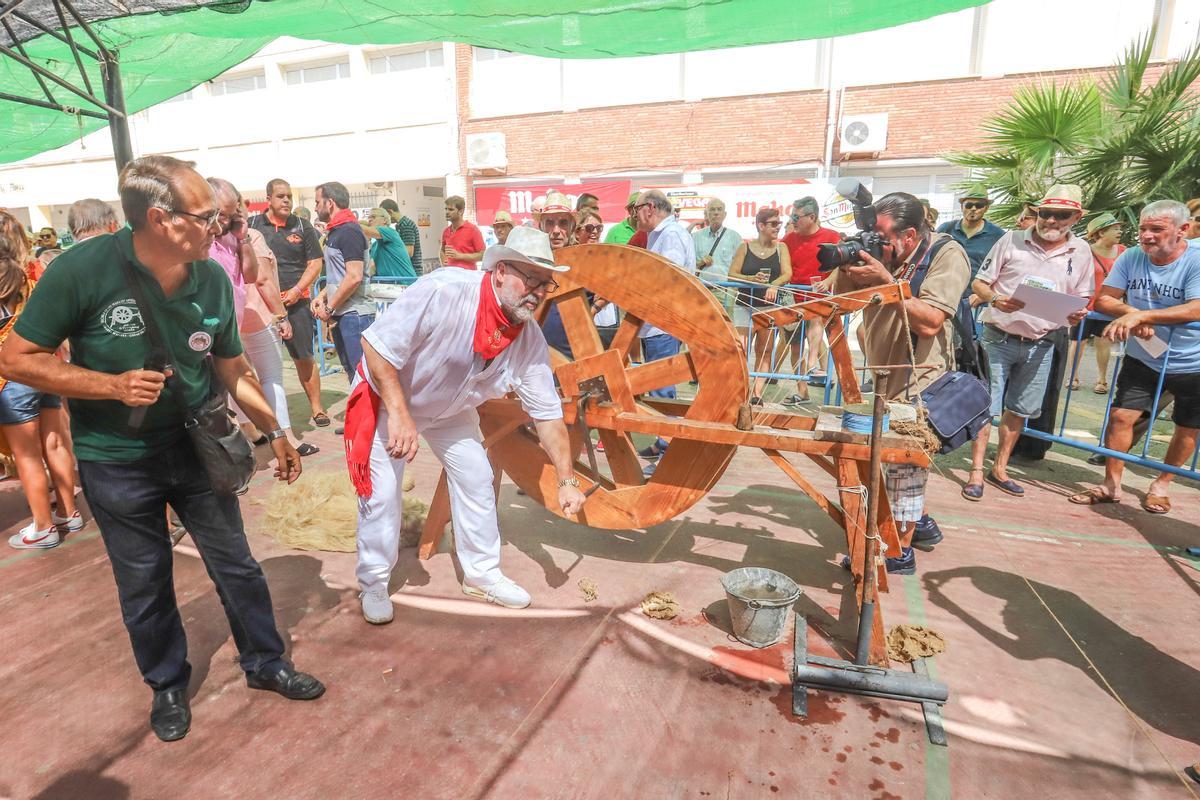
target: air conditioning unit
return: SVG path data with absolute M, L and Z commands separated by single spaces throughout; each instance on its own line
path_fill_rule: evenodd
M 506 142 L 505 134 L 496 132 L 494 133 L 473 134 L 466 136 L 466 150 L 467 172 L 472 175 L 506 175 L 507 167 Z
M 839 149 L 842 154 L 859 153 L 874 153 L 886 150 L 887 138 L 888 113 L 876 113 L 843 116 L 839 128 Z

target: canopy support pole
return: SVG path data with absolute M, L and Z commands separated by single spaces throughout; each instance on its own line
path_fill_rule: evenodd
M 118 61 L 116 53 L 105 49 L 101 62 L 101 67 L 105 100 L 109 108 L 108 120 L 113 149 L 114 161 L 119 174 L 133 158 L 133 154 Z

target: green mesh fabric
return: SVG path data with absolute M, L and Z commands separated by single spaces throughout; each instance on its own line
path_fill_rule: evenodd
M 578 2 L 538 0 L 379 0 L 368 3 L 333 2 L 329 0 L 254 0 L 166 13 L 152 12 L 93 22 L 92 29 L 119 55 L 127 109 L 130 114 L 180 94 L 242 62 L 276 37 L 289 36 L 351 44 L 398 44 L 427 41 L 452 41 L 557 58 L 594 58 L 636 56 L 830 37 L 903 24 L 981 4 L 987 0 L 830 0 L 824 3 L 795 0 L 583 0 Z M 105 125 L 103 121 L 0 99 L 0 163 L 16 161 L 68 143 Z M 69 46 L 43 33 L 24 43 L 30 59 L 73 83 L 81 83 Z M 41 99 L 45 97 L 28 68 L 0 57 L 0 92 Z M 63 88 L 51 85 L 56 102 L 95 109 Z M 94 62 L 84 58 L 97 97 L 102 97 L 100 74 Z M 36 13 L 46 5 L 30 3 L 29 13 L 56 30 L 58 19 Z M 96 4 L 97 13 L 112 14 L 114 3 Z M 72 30 L 81 44 L 91 46 L 85 33 Z M 78 6 L 89 19 L 84 0 Z

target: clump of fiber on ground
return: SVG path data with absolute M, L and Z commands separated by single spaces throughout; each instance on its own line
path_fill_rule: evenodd
M 265 502 L 265 513 L 259 530 L 290 549 L 336 552 L 354 552 L 356 548 L 355 536 L 359 501 L 344 469 L 320 472 L 307 472 L 294 484 L 275 484 Z M 416 546 L 428 509 L 425 503 L 415 498 L 405 497 L 403 503 L 401 534 L 401 546 Z M 404 490 L 412 488 L 410 480 L 406 479 Z

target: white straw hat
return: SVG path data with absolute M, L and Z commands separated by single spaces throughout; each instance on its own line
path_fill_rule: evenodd
M 521 226 L 513 229 L 504 245 L 493 245 L 485 251 L 482 264 L 485 271 L 493 270 L 499 261 L 510 261 L 528 264 L 560 273 L 568 272 L 570 266 L 556 264 L 548 235 L 534 228 Z

